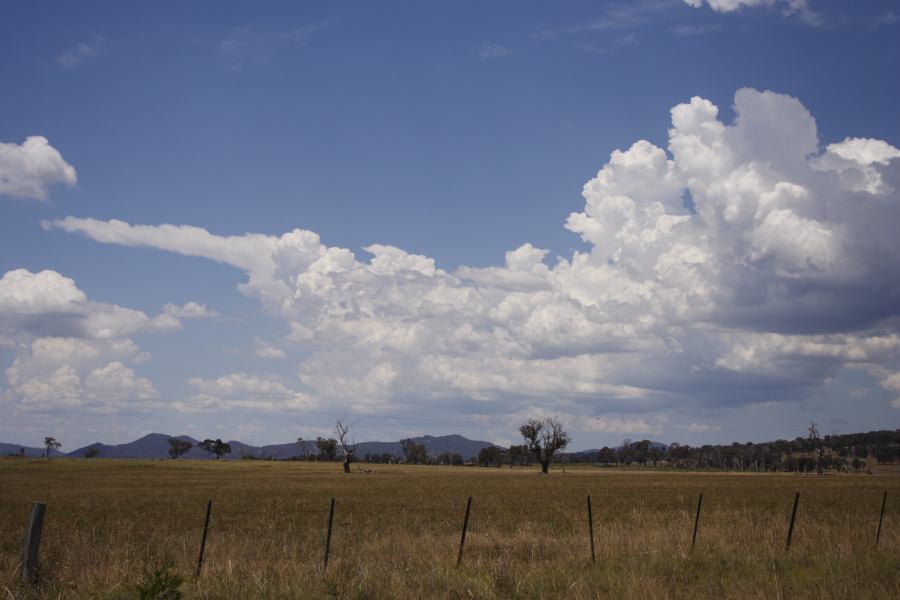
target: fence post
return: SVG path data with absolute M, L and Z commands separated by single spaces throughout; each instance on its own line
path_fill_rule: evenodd
M 593 529 L 592 511 L 591 496 L 587 494 L 587 503 L 588 523 L 590 543 L 591 555 L 591 561 L 595 563 L 595 549 Z
M 329 559 L 332 535 L 333 521 L 335 502 L 335 498 L 331 498 L 330 508 L 325 550 L 323 572 L 327 569 Z
M 458 556 L 457 565 L 458 567 L 461 563 L 469 519 L 472 502 L 473 498 L 470 496 L 468 498 L 462 531 L 461 536 L 459 549 Z
M 46 509 L 46 503 L 42 502 L 33 502 L 32 508 L 29 519 L 25 542 L 23 549 L 22 568 L 22 576 L 25 581 L 29 583 L 33 583 L 37 581 L 38 575 L 38 554 L 41 538 L 43 522 Z
M 798 490 L 795 496 L 791 516 L 789 528 L 787 536 L 785 552 L 789 550 L 792 539 L 796 516 L 799 500 L 800 494 Z
M 694 525 L 692 538 L 691 549 L 691 553 L 693 550 L 696 542 L 699 524 L 703 495 L 701 492 L 699 495 Z
M 201 570 L 204 557 L 205 547 L 211 515 L 212 502 L 211 498 L 208 502 L 202 536 L 195 576 L 199 577 Z
M 880 514 L 875 543 L 876 549 L 879 542 L 882 529 L 883 517 L 884 517 L 886 501 L 887 497 L 887 491 L 885 490 L 883 494 L 883 499 Z

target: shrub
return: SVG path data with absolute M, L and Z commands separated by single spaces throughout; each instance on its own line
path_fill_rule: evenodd
M 182 600 L 183 594 L 179 589 L 183 581 L 182 577 L 170 571 L 170 565 L 164 565 L 152 571 L 145 571 L 142 582 L 136 586 L 139 600 Z

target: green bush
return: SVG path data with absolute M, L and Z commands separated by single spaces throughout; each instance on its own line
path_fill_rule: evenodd
M 179 589 L 183 581 L 182 577 L 170 571 L 170 565 L 165 565 L 152 571 L 145 571 L 142 582 L 136 586 L 139 600 L 182 600 L 183 594 Z

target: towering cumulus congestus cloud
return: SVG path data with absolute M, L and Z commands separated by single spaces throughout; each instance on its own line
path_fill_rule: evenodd
M 797 398 L 846 368 L 866 370 L 889 390 L 897 390 L 900 296 L 900 176 L 900 151 L 884 141 L 852 138 L 820 148 L 814 119 L 796 98 L 741 88 L 734 97 L 735 121 L 723 123 L 714 104 L 698 97 L 673 108 L 668 150 L 642 140 L 619 152 L 584 186 L 585 209 L 568 217 L 565 225 L 592 247 L 549 265 L 544 251 L 528 244 L 507 253 L 505 264 L 489 268 L 461 268 L 451 274 L 436 267 L 434 260 L 385 245 L 369 245 L 370 260 L 359 260 L 350 250 L 325 246 L 314 232 L 296 230 L 279 237 L 255 235 L 221 237 L 195 227 L 133 225 L 70 217 L 46 226 L 83 234 L 103 243 L 148 246 L 224 262 L 246 271 L 250 279 L 240 288 L 290 325 L 286 340 L 310 350 L 298 373 L 312 397 L 359 411 L 433 401 L 469 402 L 468 410 L 488 414 L 520 405 L 571 415 L 657 411 L 656 423 L 688 400 L 694 407 Z M 597 419 L 602 424 L 629 420 Z

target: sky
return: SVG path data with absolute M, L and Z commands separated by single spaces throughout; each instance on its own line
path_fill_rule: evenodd
M 645 438 L 693 445 L 795 438 L 814 420 L 825 434 L 900 427 L 900 15 L 896 2 L 870 0 L 636 0 L 628 2 L 134 3 L 4 2 L 0 35 L 0 441 L 34 445 L 50 434 L 71 450 L 91 442 L 122 443 L 153 431 L 272 444 L 332 435 L 336 418 L 351 422 L 358 441 L 456 433 L 505 445 L 518 442 L 517 426 L 530 417 L 558 416 L 580 450 Z

